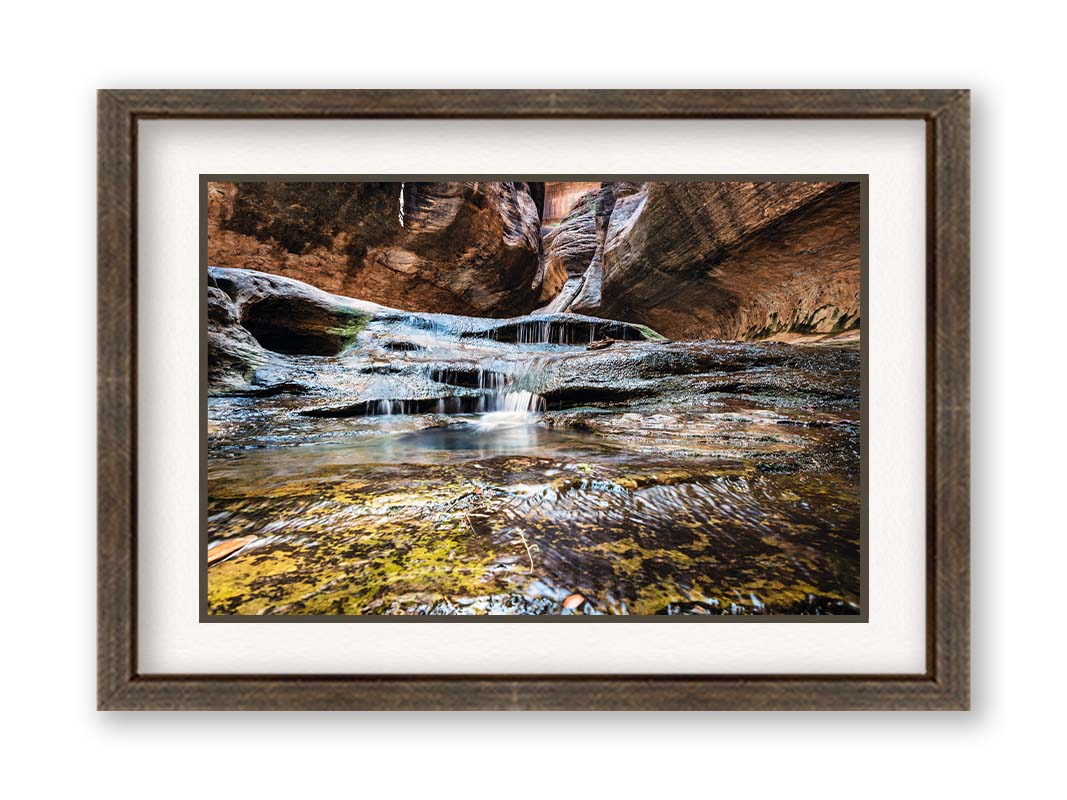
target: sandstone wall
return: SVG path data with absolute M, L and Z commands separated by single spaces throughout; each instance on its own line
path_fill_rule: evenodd
M 245 268 L 292 277 L 334 293 L 408 310 L 499 317 L 513 316 L 534 310 L 590 314 L 645 324 L 673 338 L 761 339 L 849 331 L 860 327 L 860 184 L 799 182 L 409 183 L 221 183 L 209 185 L 209 264 Z
M 503 182 L 447 183 L 214 183 L 208 187 L 209 263 L 214 266 L 246 268 L 293 277 L 328 291 L 410 310 L 493 316 L 506 316 L 529 311 L 536 304 L 540 288 L 533 285 L 540 263 L 540 223 L 537 206 L 527 184 Z
M 589 192 L 600 188 L 600 182 L 545 182 L 544 210 L 541 218 L 546 226 L 558 223 L 572 211 L 577 201 Z
M 673 338 L 755 339 L 856 329 L 860 324 L 860 185 L 856 183 L 770 182 L 719 182 L 715 183 L 653 182 L 645 184 L 606 184 L 598 197 L 596 213 L 597 246 L 577 291 L 565 309 L 644 323 Z

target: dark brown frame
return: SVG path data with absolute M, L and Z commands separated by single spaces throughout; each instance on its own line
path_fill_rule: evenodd
M 99 709 L 399 710 L 518 709 L 614 710 L 811 709 L 968 709 L 970 692 L 969 511 L 969 92 L 961 90 L 722 90 L 498 91 L 106 90 L 98 94 L 98 701 Z M 689 118 L 833 119 L 913 119 L 925 121 L 927 136 L 927 663 L 924 674 L 848 675 L 330 675 L 142 675 L 137 666 L 137 478 L 136 331 L 137 139 L 139 119 L 173 119 L 344 118 L 666 119 Z

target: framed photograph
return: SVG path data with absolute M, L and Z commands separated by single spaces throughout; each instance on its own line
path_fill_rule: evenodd
M 969 701 L 969 98 L 966 90 L 888 91 L 102 91 L 99 96 L 99 706 L 103 709 L 967 709 Z

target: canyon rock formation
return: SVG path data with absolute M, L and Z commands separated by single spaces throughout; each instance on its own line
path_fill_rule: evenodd
M 573 298 L 557 309 L 601 315 L 644 323 L 673 338 L 761 339 L 799 334 L 832 333 L 860 327 L 860 185 L 856 183 L 774 182 L 669 183 L 653 182 L 645 184 L 604 184 L 596 205 L 596 250 Z
M 287 182 L 283 183 L 210 183 L 208 190 L 208 261 L 214 266 L 246 268 L 292 277 L 331 292 L 411 310 L 504 317 L 532 309 L 540 291 L 532 286 L 539 269 L 541 241 L 538 201 L 543 202 L 543 186 L 509 182 L 439 183 L 386 183 Z
M 583 277 L 591 262 L 597 249 L 596 204 L 601 189 L 597 188 L 580 194 L 567 214 L 553 227 L 546 227 L 543 237 L 543 256 L 540 300 L 545 304 L 545 311 L 562 311 L 570 306 L 582 286 Z
M 463 369 L 478 369 L 477 359 L 495 356 L 503 345 L 532 343 L 565 344 L 583 348 L 596 342 L 663 341 L 663 337 L 645 326 L 573 314 L 544 314 L 499 318 L 409 312 L 330 293 L 291 278 L 252 270 L 212 267 L 208 270 L 207 302 L 208 314 L 209 391 L 218 394 L 263 394 L 288 390 L 315 375 L 316 365 L 328 364 L 325 372 L 334 381 L 329 391 L 350 394 L 360 383 L 346 367 L 330 370 L 339 364 L 379 360 L 373 375 L 395 375 L 393 362 L 412 352 L 423 368 L 412 370 L 417 382 L 388 379 L 402 386 L 375 386 L 392 399 L 417 400 L 411 391 L 426 390 L 426 379 L 438 369 L 450 369 L 455 364 L 435 364 L 434 352 L 457 350 L 472 360 Z
M 674 339 L 777 339 L 860 329 L 860 183 L 797 182 L 407 183 L 213 183 L 209 185 L 209 263 L 215 266 L 247 268 L 294 278 L 331 292 L 410 311 L 508 318 L 529 312 L 589 314 L 646 325 Z
M 590 192 L 598 191 L 603 185 L 599 182 L 583 182 L 574 181 L 570 182 L 544 182 L 542 213 L 542 223 L 548 227 L 559 223 L 573 211 L 579 200 Z

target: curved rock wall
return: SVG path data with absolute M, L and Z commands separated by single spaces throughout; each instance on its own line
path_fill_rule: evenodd
M 761 339 L 832 333 L 860 328 L 860 187 L 858 183 L 775 182 L 441 183 L 214 183 L 209 186 L 209 264 L 245 268 L 293 277 L 331 292 L 409 310 L 507 318 L 534 310 L 601 315 L 648 325 L 673 338 Z M 559 214 L 564 201 L 569 204 L 558 225 L 541 225 Z
M 579 194 L 575 197 L 572 206 L 557 226 L 546 228 L 543 238 L 543 275 L 540 298 L 548 311 L 562 311 L 568 307 L 581 287 L 583 275 L 589 266 L 597 247 L 596 210 L 597 198 L 600 192 L 600 187 Z
M 646 324 L 673 338 L 761 339 L 813 333 L 831 333 L 860 327 L 860 185 L 856 183 L 780 182 L 652 182 L 606 184 L 598 197 L 596 215 L 597 246 L 578 289 L 559 310 L 598 314 Z
M 209 263 L 215 266 L 246 268 L 293 277 L 329 291 L 409 310 L 501 316 L 525 312 L 536 306 L 538 291 L 533 285 L 540 265 L 540 222 L 537 204 L 527 183 L 501 182 L 447 183 L 368 183 L 288 182 L 284 183 L 212 183 L 208 190 Z

